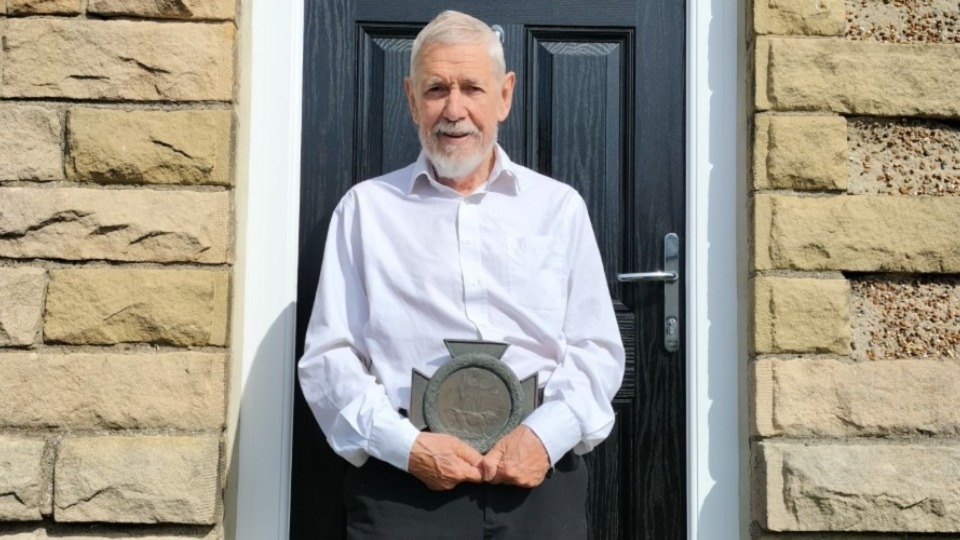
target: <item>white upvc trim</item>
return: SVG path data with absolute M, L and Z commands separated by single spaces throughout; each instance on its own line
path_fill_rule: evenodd
M 234 284 L 231 396 L 225 531 L 228 540 L 288 539 L 289 533 L 290 487 L 299 221 L 302 66 L 304 17 L 302 1 L 242 0 L 239 63 L 240 87 L 237 133 L 237 260 Z
M 303 10 L 301 1 L 241 0 L 240 106 L 238 127 L 237 248 L 233 333 L 234 361 L 231 395 L 231 425 L 228 447 L 229 463 L 226 538 L 242 540 L 287 539 L 288 529 L 298 232 Z M 688 527 L 690 539 L 728 540 L 740 537 L 741 500 L 739 491 L 740 409 L 738 402 L 741 319 L 738 315 L 737 261 L 745 238 L 737 236 L 743 168 L 741 81 L 742 0 L 687 0 L 687 256 L 688 487 Z
M 740 200 L 743 161 L 741 64 L 742 2 L 727 0 L 687 0 L 687 243 L 686 247 L 687 297 L 687 389 L 688 539 L 731 540 L 741 537 L 742 506 L 750 503 L 740 498 L 740 415 L 747 413 L 739 405 L 741 322 L 739 307 L 738 267 L 740 247 L 746 239 L 739 236 Z

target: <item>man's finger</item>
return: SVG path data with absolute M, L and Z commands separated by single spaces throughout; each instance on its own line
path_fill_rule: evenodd
M 483 480 L 483 476 L 479 468 L 464 463 L 461 473 L 462 477 L 462 481 L 476 483 L 481 483 Z
M 454 450 L 457 456 L 474 467 L 477 467 L 482 461 L 484 456 L 480 454 L 477 450 L 465 443 L 461 442 Z
M 477 465 L 482 458 L 477 452 L 455 437 L 424 432 L 420 434 L 414 442 L 408 463 L 408 471 L 426 484 L 432 490 L 445 490 L 453 488 L 461 481 L 479 482 L 483 477 Z
M 480 465 L 483 475 L 483 481 L 492 483 L 497 476 L 501 460 L 503 455 L 503 450 L 500 444 L 496 445 L 484 456 Z

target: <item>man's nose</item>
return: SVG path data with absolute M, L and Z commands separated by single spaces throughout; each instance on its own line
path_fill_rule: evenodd
M 466 117 L 466 110 L 463 96 L 458 88 L 452 88 L 448 95 L 443 112 L 445 119 L 449 121 L 458 121 Z

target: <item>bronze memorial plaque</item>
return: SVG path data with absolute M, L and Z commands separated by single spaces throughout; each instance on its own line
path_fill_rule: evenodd
M 500 359 L 508 345 L 504 343 L 477 341 L 462 341 L 444 340 L 453 358 L 440 367 L 430 379 L 415 369 L 413 373 L 410 419 L 420 429 L 427 427 L 433 432 L 451 434 L 465 441 L 482 453 L 486 452 L 502 437 L 518 426 L 523 419 L 538 405 L 536 375 L 529 377 L 522 382 Z

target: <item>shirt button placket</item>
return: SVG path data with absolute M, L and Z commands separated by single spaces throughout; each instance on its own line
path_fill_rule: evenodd
M 460 205 L 458 218 L 458 235 L 460 246 L 460 263 L 463 280 L 466 316 L 475 325 L 482 336 L 486 320 L 486 310 L 485 306 L 486 294 L 483 284 L 481 273 L 481 267 L 482 263 L 479 214 L 477 205 L 468 200 L 463 200 Z

